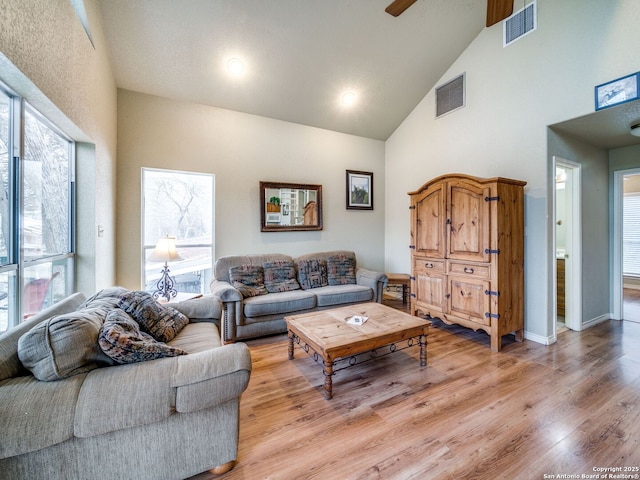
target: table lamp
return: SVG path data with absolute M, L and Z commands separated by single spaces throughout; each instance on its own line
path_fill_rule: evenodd
M 164 262 L 164 266 L 162 271 L 162 275 L 156 286 L 156 290 L 152 296 L 157 299 L 160 295 L 168 301 L 177 295 L 177 291 L 174 287 L 175 282 L 169 274 L 168 262 L 182 260 L 176 249 L 176 241 L 175 237 L 167 236 L 159 239 L 157 244 L 147 260 L 154 262 Z

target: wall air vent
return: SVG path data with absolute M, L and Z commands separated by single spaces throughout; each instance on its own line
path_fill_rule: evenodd
M 465 74 L 463 74 L 436 88 L 436 118 L 453 111 L 464 106 L 465 102 Z
M 534 1 L 505 20 L 503 22 L 503 46 L 505 47 L 510 44 L 535 30 L 537 25 L 536 11 L 536 1 Z

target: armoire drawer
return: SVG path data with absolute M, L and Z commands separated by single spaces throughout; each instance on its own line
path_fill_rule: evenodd
M 414 268 L 425 272 L 444 273 L 445 271 L 445 261 L 426 258 L 414 257 Z
M 471 275 L 484 278 L 489 278 L 490 274 L 490 265 L 472 264 L 464 262 L 459 263 L 450 261 L 448 273 L 464 275 Z

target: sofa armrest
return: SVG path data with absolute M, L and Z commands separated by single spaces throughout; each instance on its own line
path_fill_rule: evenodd
M 223 303 L 235 301 L 242 301 L 243 297 L 239 290 L 233 287 L 229 282 L 220 280 L 213 280 L 210 285 L 210 290 L 212 295 L 217 296 Z
M 358 268 L 356 272 L 356 281 L 358 285 L 368 286 L 373 289 L 376 302 L 381 303 L 382 301 L 383 291 L 388 281 L 386 274 L 362 268 Z
M 222 303 L 218 296 L 211 295 L 205 295 L 201 297 L 183 301 L 169 303 L 164 305 L 174 308 L 191 319 L 204 319 L 219 320 L 222 315 Z
M 235 341 L 236 337 L 236 326 L 240 320 L 242 313 L 243 295 L 227 281 L 217 280 L 213 280 L 210 285 L 211 293 L 219 298 L 222 303 L 222 312 L 220 322 L 220 328 L 221 338 L 223 343 L 231 343 Z
M 177 367 L 172 374 L 171 386 L 176 388 L 176 412 L 190 412 L 213 407 L 240 396 L 247 387 L 251 371 L 251 357 L 248 347 L 243 343 L 236 343 L 205 351 L 178 357 Z

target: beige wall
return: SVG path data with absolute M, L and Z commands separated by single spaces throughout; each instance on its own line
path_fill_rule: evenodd
M 359 265 L 381 270 L 384 265 L 384 142 L 378 141 L 192 103 L 181 102 L 119 89 L 118 98 L 118 191 L 117 214 L 118 227 L 117 284 L 138 289 L 141 285 L 141 167 L 150 167 L 211 173 L 215 175 L 215 257 L 234 254 L 276 252 L 294 255 L 332 249 L 350 249 L 356 251 Z M 260 180 L 299 183 L 321 184 L 323 188 L 323 231 L 260 233 L 259 198 L 259 184 Z M 345 178 L 347 169 L 374 172 L 374 211 L 346 210 L 346 191 Z
M 466 72 L 466 107 L 439 119 L 434 118 L 434 91 L 429 92 L 386 143 L 386 173 L 385 262 L 387 270 L 409 271 L 409 218 L 407 193 L 431 178 L 441 174 L 459 172 L 488 177 L 503 176 L 527 181 L 525 207 L 526 222 L 525 241 L 525 329 L 527 337 L 543 342 L 552 338 L 552 314 L 551 293 L 553 250 L 551 230 L 551 179 L 547 132 L 548 125 L 594 112 L 594 86 L 638 70 L 637 54 L 627 45 L 636 45 L 640 39 L 640 3 L 633 0 L 602 1 L 598 0 L 538 0 L 538 27 L 536 31 L 503 49 L 501 26 L 484 29 L 442 78 L 442 82 Z
M 74 139 L 80 142 L 77 163 L 78 195 L 77 249 L 78 253 L 78 289 L 87 293 L 112 284 L 115 279 L 115 219 L 114 215 L 116 131 L 116 90 L 105 46 L 98 6 L 94 0 L 84 0 L 96 48 L 92 47 L 68 0 L 0 0 L 0 78 Z M 96 232 L 98 223 L 105 227 L 105 236 L 97 239 Z

